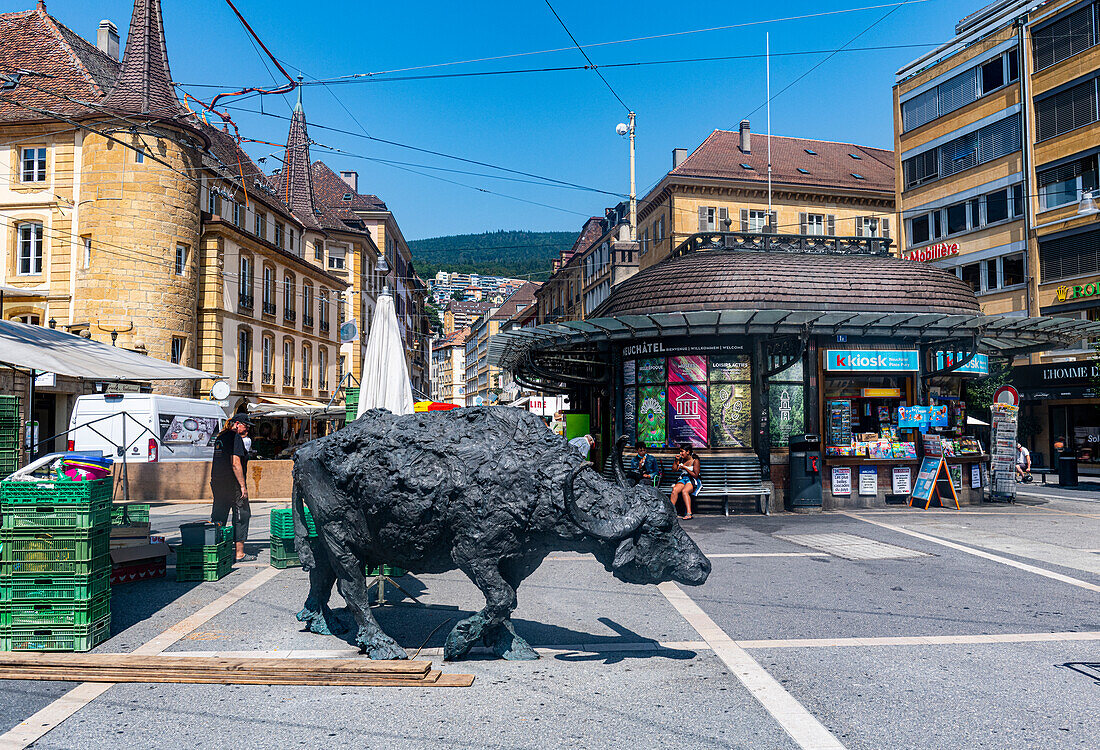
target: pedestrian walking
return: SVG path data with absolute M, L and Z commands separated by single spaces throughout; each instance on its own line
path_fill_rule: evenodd
M 213 498 L 211 521 L 217 524 L 225 525 L 232 511 L 235 542 L 235 559 L 239 562 L 256 560 L 256 555 L 246 555 L 244 548 L 251 516 L 246 478 L 248 451 L 243 440 L 252 424 L 246 414 L 237 414 L 228 421 L 215 440 L 211 472 L 211 487 Z

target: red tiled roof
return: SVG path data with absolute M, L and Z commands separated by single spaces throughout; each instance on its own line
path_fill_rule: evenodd
M 535 293 L 541 284 L 537 282 L 527 282 L 511 295 L 510 295 L 492 316 L 492 320 L 508 320 L 520 312 L 521 307 L 530 307 L 536 303 Z
M 234 137 L 225 131 L 214 127 L 193 117 L 191 124 L 205 136 L 209 143 L 208 151 L 220 164 L 230 177 L 241 181 L 250 199 L 258 199 L 273 210 L 292 220 L 297 219 L 280 198 L 262 187 L 256 185 L 257 180 L 268 186 L 267 176 L 240 146 Z
M 54 119 L 51 115 L 31 109 L 46 110 L 68 117 L 76 117 L 99 113 L 96 109 L 66 98 L 99 104 L 114 83 L 119 64 L 40 9 L 0 14 L 3 42 L 0 46 L 0 71 L 10 73 L 20 70 L 34 71 L 42 76 L 24 75 L 16 88 L 2 92 L 4 97 L 20 104 L 0 102 L 0 121 L 9 122 L 47 120 Z
M 441 340 L 434 343 L 433 349 L 440 349 L 464 344 L 471 332 L 470 327 L 465 327 L 455 331 L 455 332 Z
M 493 303 L 489 301 L 467 300 L 457 300 L 451 299 L 444 309 L 453 313 L 464 314 L 480 314 L 493 307 Z
M 174 91 L 164 35 L 163 20 L 160 0 L 135 0 L 128 36 L 117 80 L 104 102 L 104 106 L 120 111 L 150 114 L 158 117 L 175 118 L 184 115 L 185 111 L 179 102 Z
M 321 229 L 321 224 L 315 214 L 317 208 L 314 198 L 308 137 L 304 112 L 301 102 L 299 87 L 299 99 L 293 111 L 285 149 L 282 169 L 271 176 L 271 183 L 276 189 L 280 197 L 306 226 L 313 229 Z
M 772 184 L 837 188 L 895 193 L 894 156 L 892 151 L 836 142 L 777 136 L 771 136 Z M 675 176 L 707 177 L 767 183 L 768 148 L 766 134 L 751 133 L 751 153 L 745 154 L 739 147 L 740 137 L 737 131 L 715 130 L 687 159 L 668 174 Z
M 344 214 L 353 219 L 357 217 L 352 209 L 372 211 L 388 211 L 385 203 L 375 195 L 364 195 L 357 192 L 342 178 L 321 161 L 315 161 L 312 165 L 314 192 L 315 197 L 319 203 L 336 212 L 343 218 Z M 345 195 L 350 196 L 350 200 L 344 200 Z
M 599 239 L 603 233 L 602 225 L 603 217 L 594 216 L 587 219 L 581 231 L 570 249 L 562 254 L 561 260 L 563 267 L 576 253 L 581 253 L 588 249 L 592 243 Z

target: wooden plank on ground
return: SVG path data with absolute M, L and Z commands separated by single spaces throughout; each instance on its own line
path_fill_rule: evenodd
M 473 683 L 474 675 L 444 675 L 437 670 L 432 670 L 422 679 L 405 679 L 374 675 L 327 674 L 323 675 L 301 675 L 292 678 L 284 677 L 275 678 L 258 675 L 235 673 L 209 673 L 199 672 L 189 675 L 166 675 L 154 673 L 139 673 L 134 670 L 84 670 L 48 672 L 41 670 L 7 668 L 0 670 L 0 679 L 19 680 L 118 683 L 226 684 L 243 684 L 293 686 L 400 687 L 468 687 Z
M 28 666 L 49 666 L 59 668 L 79 668 L 83 667 L 146 670 L 156 670 L 168 668 L 189 669 L 216 669 L 230 671 L 249 671 L 260 672 L 266 670 L 286 671 L 290 670 L 387 675 L 424 675 L 431 669 L 431 661 L 350 659 L 298 659 L 200 657 L 163 655 L 44 653 L 40 652 L 0 653 L 0 669 Z

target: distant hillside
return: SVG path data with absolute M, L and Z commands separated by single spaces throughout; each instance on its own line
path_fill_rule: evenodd
M 577 232 L 543 232 L 498 230 L 494 232 L 447 236 L 411 241 L 409 245 L 417 273 L 426 280 L 434 276 L 437 271 L 472 273 L 531 279 L 538 281 L 545 280 L 549 274 L 550 260 L 571 247 L 577 236 Z

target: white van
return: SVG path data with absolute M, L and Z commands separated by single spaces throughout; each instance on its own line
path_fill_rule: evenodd
M 136 463 L 167 461 L 212 461 L 214 441 L 228 416 L 217 402 L 153 394 L 123 393 L 78 396 L 70 419 L 68 439 L 68 451 L 102 451 L 103 455 L 121 459 L 117 446 L 123 444 L 123 425 L 125 421 L 125 441 L 128 446 L 126 461 Z

